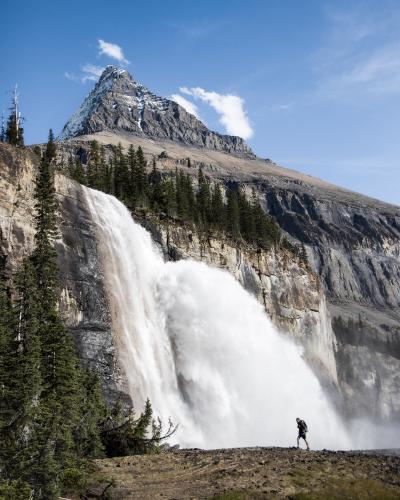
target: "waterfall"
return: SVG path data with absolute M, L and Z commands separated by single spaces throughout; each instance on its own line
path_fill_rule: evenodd
M 309 427 L 310 445 L 315 448 L 349 448 L 350 443 L 342 423 L 328 402 L 317 379 L 302 358 L 300 348 L 276 331 L 261 305 L 227 272 L 190 260 L 166 263 L 147 231 L 133 220 L 128 210 L 115 198 L 100 192 L 84 188 L 95 227 L 110 306 L 114 332 L 117 337 L 121 363 L 127 377 L 130 392 L 136 408 L 140 410 L 146 398 L 150 398 L 155 411 L 164 421 L 169 417 L 180 426 L 174 439 L 184 447 L 293 446 L 296 442 L 297 433 L 295 417 L 304 418 Z

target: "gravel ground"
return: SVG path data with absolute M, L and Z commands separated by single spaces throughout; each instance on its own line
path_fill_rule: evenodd
M 132 499 L 199 499 L 216 498 L 222 500 L 261 498 L 322 499 L 400 499 L 400 456 L 385 450 L 361 452 L 304 451 L 293 448 L 237 448 L 235 449 L 207 450 L 187 449 L 153 455 L 123 457 L 96 461 L 97 479 L 87 491 L 87 498 Z

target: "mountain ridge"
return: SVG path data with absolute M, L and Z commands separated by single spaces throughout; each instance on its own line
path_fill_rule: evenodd
M 66 140 L 85 135 L 101 132 L 115 132 L 129 136 L 145 137 L 156 140 L 166 139 L 197 147 L 213 149 L 248 158 L 256 158 L 251 149 L 241 137 L 224 135 L 211 131 L 199 120 L 174 101 L 157 95 L 149 91 L 146 87 L 135 80 L 126 70 L 111 65 L 106 67 L 92 91 L 87 95 L 82 104 L 67 122 L 59 136 L 59 140 Z

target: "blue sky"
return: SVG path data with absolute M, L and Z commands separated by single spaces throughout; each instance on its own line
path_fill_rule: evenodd
M 251 0 L 243 1 L 229 0 L 193 2 L 183 1 L 83 1 L 56 2 L 23 0 L 19 2 L 7 2 L 2 7 L 3 22 L 0 37 L 0 109 L 8 109 L 11 88 L 18 81 L 27 143 L 45 141 L 49 127 L 58 132 L 94 84 L 89 78 L 82 82 L 83 76 L 94 76 L 82 70 L 89 65 L 103 67 L 107 64 L 123 65 L 138 80 L 160 95 L 180 95 L 197 106 L 197 111 L 210 128 L 224 133 L 228 130 L 242 130 L 255 152 L 278 163 L 369 195 L 400 205 L 400 5 L 398 1 Z M 100 55 L 99 40 L 119 46 L 122 56 L 105 45 Z

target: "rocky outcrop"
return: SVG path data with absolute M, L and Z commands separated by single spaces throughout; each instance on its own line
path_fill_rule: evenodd
M 137 213 L 134 217 L 151 232 L 154 240 L 160 245 L 166 258 L 172 260 L 191 258 L 228 271 L 252 294 L 264 305 L 269 316 L 276 327 L 296 340 L 298 344 L 304 347 L 304 355 L 321 379 L 332 387 L 338 383 L 334 355 L 334 340 L 329 317 L 327 313 L 324 290 L 315 274 L 299 259 L 289 252 L 282 249 L 276 250 L 272 248 L 268 251 L 253 248 L 249 245 L 234 243 L 222 234 L 209 235 L 202 237 L 191 229 L 175 221 L 163 220 L 153 216 L 149 218 Z
M 228 270 L 264 305 L 275 325 L 281 330 L 294 337 L 304 348 L 306 357 L 325 383 L 332 387 L 336 385 L 337 377 L 333 353 L 333 342 L 332 333 L 326 311 L 324 293 L 316 276 L 301 262 L 287 252 L 257 251 L 247 246 L 238 247 L 220 234 L 203 240 L 195 232 L 189 231 L 177 221 L 164 221 L 141 214 L 136 217 L 149 230 L 162 249 L 167 259 L 193 258 Z M 109 311 L 98 250 L 98 244 L 82 187 L 59 173 L 55 178 L 61 216 L 61 237 L 57 244 L 60 269 L 61 293 L 61 308 L 84 363 L 99 374 L 106 397 L 111 402 L 125 393 L 125 379 L 119 364 L 110 319 Z M 17 150 L 9 146 L 0 145 L 0 171 L 1 193 L 0 204 L 1 254 L 7 257 L 7 265 L 10 271 L 16 268 L 21 259 L 31 251 L 33 244 L 34 176 L 38 158 L 25 150 Z
M 82 360 L 85 365 L 95 370 L 99 375 L 105 395 L 108 401 L 112 402 L 119 398 L 126 399 L 123 389 L 123 379 L 116 354 L 108 311 L 108 307 L 102 279 L 102 272 L 99 262 L 96 237 L 91 226 L 90 215 L 84 197 L 82 187 L 64 176 L 57 175 L 55 180 L 61 215 L 61 237 L 56 244 L 59 259 L 61 290 L 61 299 L 60 308 L 66 320 L 67 326 L 72 333 Z M 22 259 L 30 253 L 33 247 L 34 229 L 33 224 L 34 202 L 34 179 L 38 161 L 34 154 L 5 145 L 0 143 L 0 253 L 6 261 L 6 267 L 10 275 L 15 270 Z
M 80 107 L 66 124 L 61 132 L 60 139 L 64 140 L 73 138 L 77 136 L 109 131 L 116 132 L 122 135 L 145 137 L 153 139 L 174 141 L 198 147 L 218 150 L 247 157 L 254 157 L 250 148 L 240 137 L 224 135 L 211 131 L 199 120 L 174 101 L 157 96 L 132 78 L 127 71 L 111 66 L 107 66 L 93 90 L 85 99 Z
M 275 217 L 282 228 L 296 240 L 306 244 L 310 265 L 320 278 L 325 289 L 336 340 L 335 356 L 339 383 L 346 402 L 346 408 L 349 414 L 359 416 L 367 414 L 379 420 L 400 419 L 400 214 L 399 208 L 355 194 L 336 192 L 316 192 L 306 185 L 299 185 L 289 190 L 272 183 L 263 183 L 262 187 L 267 211 Z
M 398 352 L 400 333 L 400 208 L 338 187 L 298 172 L 284 168 L 260 159 L 247 160 L 211 150 L 202 150 L 138 138 L 134 141 L 121 140 L 123 147 L 127 148 L 132 141 L 135 147 L 141 146 L 148 158 L 159 157 L 158 168 L 166 173 L 182 168 L 190 175 L 196 175 L 197 169 L 186 168 L 186 158 L 191 157 L 193 167 L 201 165 L 207 176 L 233 188 L 241 186 L 250 194 L 255 189 L 267 212 L 273 216 L 291 241 L 296 245 L 305 244 L 310 267 L 319 278 L 326 297 L 326 305 L 334 330 L 334 354 L 339 386 L 349 415 L 360 417 L 366 414 L 380 420 L 400 420 L 400 362 Z M 116 144 L 121 138 L 111 134 L 82 137 L 78 147 L 83 150 L 90 139 L 96 138 L 105 144 Z M 78 145 L 70 141 L 64 145 L 72 150 Z M 357 335 L 352 334 L 353 325 L 357 325 Z

